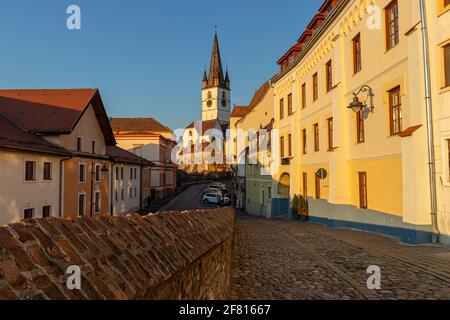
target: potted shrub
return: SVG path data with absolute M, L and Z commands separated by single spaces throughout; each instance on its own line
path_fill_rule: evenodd
M 295 220 L 295 218 L 300 218 L 300 213 L 299 208 L 300 210 L 300 204 L 299 199 L 297 195 L 294 195 L 294 197 L 292 203 L 292 209 L 291 207 L 292 216 Z
M 298 198 L 298 215 L 300 216 L 300 220 L 302 221 L 306 221 L 308 220 L 309 212 L 309 206 L 307 198 L 306 198 L 301 195 Z

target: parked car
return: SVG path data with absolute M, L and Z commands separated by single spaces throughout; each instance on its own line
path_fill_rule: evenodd
M 206 204 L 216 204 L 221 205 L 223 202 L 223 198 L 220 194 L 216 193 L 205 193 L 203 196 L 202 201 Z
M 230 205 L 231 203 L 231 199 L 229 197 L 225 196 L 223 196 L 223 204 L 226 205 Z
M 220 188 L 214 187 L 207 187 L 207 188 L 203 190 L 203 194 L 210 192 L 211 193 L 218 193 L 222 194 L 223 192 L 224 191 Z
M 206 205 L 207 204 L 228 205 L 231 204 L 231 199 L 220 194 L 216 193 L 206 193 L 203 197 L 203 201 Z
M 210 187 L 218 187 L 224 189 L 226 189 L 226 185 L 222 183 L 218 182 L 214 182 L 210 184 Z

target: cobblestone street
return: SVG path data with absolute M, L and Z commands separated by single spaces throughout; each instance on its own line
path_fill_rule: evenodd
M 405 246 L 395 239 L 375 234 L 343 229 L 329 229 L 318 224 L 287 221 L 288 220 L 269 220 L 239 216 L 236 221 L 232 283 L 232 299 L 395 299 L 450 299 L 450 248 L 443 246 Z M 371 264 L 381 267 L 381 290 L 368 290 L 366 283 L 368 278 L 367 269 Z

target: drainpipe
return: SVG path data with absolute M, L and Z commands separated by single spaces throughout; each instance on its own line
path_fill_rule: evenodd
M 65 161 L 72 159 L 71 155 L 70 157 L 67 157 L 60 160 L 60 164 L 59 181 L 59 210 L 58 214 L 59 218 L 62 218 L 63 208 L 62 210 L 63 202 L 63 173 L 64 175 L 63 165 Z
M 114 216 L 114 207 L 115 197 L 114 182 L 115 184 L 114 176 L 114 172 L 115 166 L 117 162 L 114 160 L 111 165 L 110 180 L 110 216 Z M 117 180 L 117 177 L 116 178 Z
M 427 121 L 428 154 L 429 165 L 430 192 L 432 227 L 432 239 L 433 243 L 438 243 L 440 234 L 438 229 L 437 208 L 436 183 L 435 157 L 434 146 L 434 136 L 433 123 L 432 104 L 431 87 L 429 47 L 428 38 L 428 30 L 425 5 L 424 0 L 419 0 L 422 31 L 423 59 L 425 94 L 425 98 Z

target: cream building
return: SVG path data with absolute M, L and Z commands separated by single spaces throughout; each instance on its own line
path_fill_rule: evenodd
M 144 189 L 142 198 L 144 201 L 148 198 L 157 199 L 164 199 L 176 191 L 176 164 L 172 162 L 172 151 L 175 146 L 174 136 L 172 130 L 152 118 L 112 118 L 111 123 L 117 143 L 117 146 L 147 160 L 155 164 L 150 171 L 151 183 L 151 190 Z
M 333 226 L 346 226 L 381 232 L 398 236 L 408 243 L 429 242 L 432 238 L 432 222 L 427 147 L 427 121 L 425 104 L 421 22 L 419 1 L 378 0 L 374 1 L 354 0 L 326 0 L 296 44 L 279 61 L 281 71 L 271 80 L 274 88 L 275 120 L 274 127 L 279 130 L 281 167 L 274 176 L 279 186 L 275 198 L 285 214 L 289 213 L 292 196 L 299 194 L 308 196 L 311 219 Z M 442 148 L 449 136 L 446 123 L 446 106 L 449 102 L 442 70 L 446 45 L 449 41 L 450 20 L 447 2 L 443 1 L 425 1 L 429 25 L 431 64 L 434 109 L 435 135 L 443 137 L 436 140 L 436 151 L 443 159 L 438 158 L 437 167 L 438 183 L 441 187 L 438 195 L 441 241 L 447 240 L 449 220 L 445 204 L 450 198 L 448 190 L 448 148 Z M 346 108 L 359 90 L 367 84 L 373 91 L 373 112 L 356 113 Z M 279 190 L 286 182 L 289 186 L 289 196 L 283 195 Z M 326 178 L 316 175 L 319 169 L 326 169 Z M 365 101 L 367 92 L 358 93 L 359 100 Z M 370 96 L 367 101 L 370 108 Z
M 267 81 L 256 91 L 248 107 L 235 107 L 232 114 L 232 126 L 229 127 L 234 132 L 233 137 L 230 141 L 239 161 L 236 163 L 237 173 L 234 184 L 234 190 L 238 201 L 242 208 L 246 210 L 249 214 L 260 216 L 269 217 L 275 217 L 279 212 L 275 206 L 272 210 L 272 199 L 274 182 L 270 173 L 272 151 L 271 140 L 271 127 L 273 123 L 273 87 L 272 89 Z
M 59 185 L 61 173 L 61 160 L 70 155 L 67 151 L 52 144 L 41 138 L 28 133 L 1 115 L 0 116 L 0 178 L 2 182 L 0 186 L 0 224 L 8 224 L 26 218 L 57 217 L 60 209 L 60 199 L 62 192 Z

